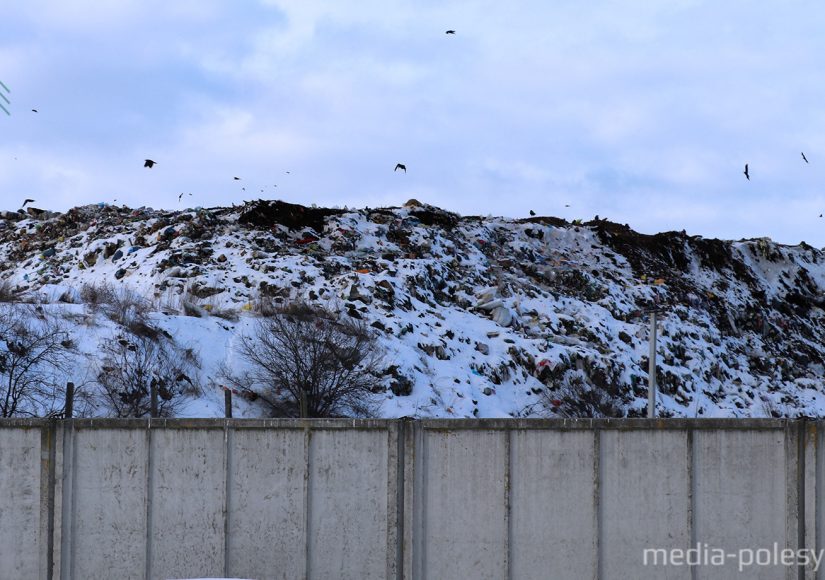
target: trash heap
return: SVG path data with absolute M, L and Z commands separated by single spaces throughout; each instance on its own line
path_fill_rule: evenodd
M 659 311 L 657 374 L 661 416 L 820 416 L 825 408 L 825 339 L 824 309 L 825 255 L 809 245 L 784 246 L 763 238 L 730 243 L 674 232 L 647 236 L 606 220 L 571 223 L 552 217 L 513 219 L 459 215 L 412 199 L 401 207 L 338 209 L 260 200 L 237 206 L 172 211 L 97 204 L 58 213 L 31 208 L 22 212 L 0 212 L 0 281 L 17 300 L 74 303 L 85 285 L 133 289 L 149 301 L 159 314 L 216 322 L 216 333 L 240 332 L 242 320 L 262 315 L 268 307 L 301 300 L 323 305 L 371 326 L 387 354 L 381 414 L 387 416 L 470 417 L 539 416 L 637 416 L 645 413 L 650 311 Z

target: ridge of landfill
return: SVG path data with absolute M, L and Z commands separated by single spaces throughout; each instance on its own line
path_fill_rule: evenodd
M 657 375 L 659 417 L 774 417 L 821 416 L 825 407 L 825 309 L 825 253 L 806 244 L 785 246 L 764 238 L 728 242 L 675 232 L 645 235 L 606 220 L 570 223 L 552 216 L 517 219 L 458 215 L 411 199 L 402 207 L 343 209 L 310 207 L 260 199 L 237 206 L 168 211 L 101 204 L 76 207 L 62 214 L 29 207 L 26 212 L 0 212 L 0 280 L 22 299 L 63 311 L 81 346 L 74 372 L 88 376 L 101 332 L 112 332 L 111 325 L 89 324 L 80 296 L 83 284 L 131 288 L 153 304 L 153 321 L 195 348 L 203 360 L 200 380 L 205 393 L 186 408 L 185 416 L 221 416 L 217 363 L 236 364 L 235 340 L 254 320 L 263 300 L 282 305 L 297 299 L 323 305 L 370 324 L 386 353 L 384 391 L 377 393 L 383 417 L 528 417 L 639 416 L 646 414 L 650 311 L 658 311 Z M 256 411 L 249 406 L 240 411 L 250 417 Z

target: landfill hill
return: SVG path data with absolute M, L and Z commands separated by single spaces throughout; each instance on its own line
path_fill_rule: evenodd
M 189 400 L 185 416 L 214 416 L 222 414 L 217 364 L 238 365 L 237 338 L 249 329 L 263 300 L 285 303 L 298 299 L 325 305 L 373 326 L 386 353 L 385 391 L 378 393 L 382 417 L 640 416 L 647 405 L 649 313 L 653 307 L 660 313 L 656 372 L 660 390 L 659 415 L 679 417 L 821 416 L 825 407 L 823 388 L 825 254 L 805 244 L 784 246 L 765 238 L 727 242 L 678 232 L 644 235 L 605 219 L 573 224 L 551 216 L 522 219 L 461 216 L 412 200 L 402 207 L 347 209 L 320 208 L 263 200 L 239 206 L 168 211 L 99 204 L 54 213 L 30 208 L 27 213 L 0 212 L 0 279 L 10 300 L 36 302 L 62 314 L 72 327 L 78 347 L 72 380 L 89 382 L 100 344 L 123 331 L 114 321 L 91 317 L 81 298 L 83 286 L 106 285 L 131 289 L 150 301 L 153 322 L 199 353 L 202 394 Z M 250 417 L 261 411 L 249 404 L 239 412 Z

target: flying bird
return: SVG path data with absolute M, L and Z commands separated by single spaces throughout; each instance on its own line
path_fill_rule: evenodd
M 33 203 L 36 201 L 32 199 L 25 199 L 21 207 L 25 207 L 28 203 Z
M 801 154 L 803 159 L 806 163 L 809 163 L 803 151 Z
M 241 178 L 236 176 L 232 178 L 235 180 L 240 180 Z
M 38 111 L 39 110 L 35 109 L 30 110 L 35 113 L 38 113 Z
M 184 194 L 185 193 L 180 193 L 178 198 L 179 202 L 180 202 Z
M 529 211 L 530 216 L 535 216 L 536 214 L 536 212 L 532 210 Z
M 150 159 L 146 159 L 144 165 L 145 168 L 149 168 L 151 169 L 156 163 L 156 162 Z
M 398 163 L 395 167 L 394 171 L 401 169 L 406 173 L 406 167 L 404 164 Z
M 454 35 L 455 34 L 455 30 L 448 30 L 444 33 L 446 34 L 450 34 Z
M 745 165 L 744 174 L 748 180 L 750 180 L 749 175 L 748 164 L 746 163 Z

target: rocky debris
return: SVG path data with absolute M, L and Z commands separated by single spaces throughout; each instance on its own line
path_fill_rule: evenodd
M 294 299 L 337 304 L 341 312 L 376 330 L 392 355 L 417 360 L 404 373 L 387 380 L 385 396 L 414 397 L 412 384 L 429 385 L 436 404 L 421 413 L 479 416 L 478 403 L 456 401 L 472 392 L 501 397 L 528 414 L 638 414 L 645 404 L 645 359 L 650 308 L 662 311 L 658 375 L 669 414 L 759 414 L 764 396 L 787 412 L 816 407 L 815 387 L 825 374 L 825 255 L 810 246 L 783 246 L 764 239 L 736 242 L 707 240 L 674 231 L 649 237 L 603 219 L 576 225 L 554 218 L 535 217 L 525 220 L 458 216 L 411 199 L 404 207 L 346 211 L 270 201 L 250 202 L 239 208 L 197 208 L 178 212 L 97 204 L 54 214 L 0 213 L 0 280 L 18 293 L 47 294 L 44 288 L 56 285 L 55 300 L 88 281 L 136 287 L 171 311 L 207 318 L 223 311 L 249 317 Z
M 395 396 L 404 397 L 410 396 L 413 391 L 414 381 L 408 376 L 400 371 L 398 365 L 391 365 L 385 369 L 384 376 L 390 377 L 389 389 Z
M 475 307 L 480 310 L 488 312 L 491 319 L 502 327 L 509 327 L 514 323 L 515 317 L 509 307 L 505 306 L 503 300 L 497 297 L 497 289 L 493 288 L 487 288 L 477 294 L 477 301 Z
M 351 301 L 359 301 L 365 304 L 371 304 L 373 299 L 371 292 L 365 288 L 361 287 L 357 282 L 350 285 L 350 290 L 348 294 L 347 299 Z

